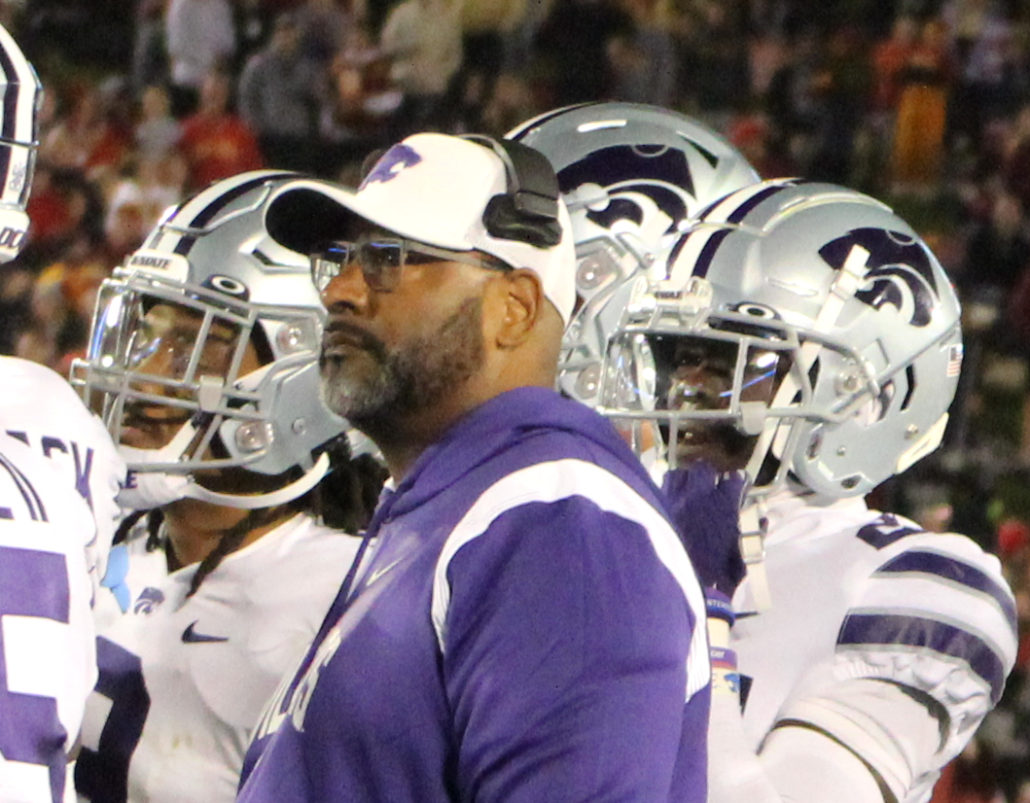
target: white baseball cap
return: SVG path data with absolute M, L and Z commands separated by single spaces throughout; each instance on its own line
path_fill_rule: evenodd
M 575 303 L 575 253 L 569 216 L 550 165 L 542 154 L 520 143 L 420 132 L 390 147 L 371 168 L 356 191 L 320 182 L 296 182 L 267 202 L 266 225 L 274 240 L 300 253 L 312 253 L 332 240 L 347 239 L 355 215 L 398 236 L 455 251 L 477 250 L 491 255 L 515 268 L 529 268 L 539 275 L 544 293 L 567 325 Z

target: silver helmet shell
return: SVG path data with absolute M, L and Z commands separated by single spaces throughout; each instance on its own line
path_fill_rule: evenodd
M 505 135 L 544 152 L 555 168 L 564 200 L 569 208 L 576 247 L 578 307 L 565 333 L 559 380 L 560 390 L 588 404 L 596 404 L 605 330 L 611 323 L 599 320 L 610 296 L 622 281 L 638 272 L 660 271 L 671 246 L 701 210 L 726 194 L 761 180 L 741 154 L 713 129 L 690 117 L 657 106 L 620 102 L 599 102 L 561 108 L 530 119 Z
M 34 69 L 10 34 L 0 25 L 0 87 L 4 100 L 0 137 L 0 244 L 0 263 L 7 262 L 15 258 L 25 243 L 29 222 L 26 210 L 33 178 L 38 145 L 37 136 L 38 115 L 42 97 L 42 86 Z
M 789 476 L 821 495 L 836 497 L 863 494 L 935 449 L 941 441 L 958 380 L 962 357 L 959 303 L 947 274 L 921 237 L 888 207 L 868 196 L 836 185 L 777 179 L 739 190 L 706 209 L 672 249 L 663 280 L 624 283 L 607 314 L 621 319 L 611 331 L 601 390 L 601 409 L 609 416 L 656 422 L 663 426 L 662 456 L 675 462 L 677 431 L 701 419 L 729 421 L 756 440 L 747 468 L 752 478 L 766 477 L 752 493 L 775 489 Z M 734 382 L 718 409 L 677 409 L 662 402 L 663 372 L 650 346 L 656 336 L 697 338 L 737 346 Z M 762 404 L 743 400 L 749 356 L 762 351 L 774 353 L 783 368 L 774 397 Z
M 121 442 L 126 411 L 136 405 L 188 419 L 171 443 L 157 450 L 122 447 L 131 471 L 193 476 L 199 470 L 238 467 L 256 474 L 278 476 L 295 469 L 311 479 L 295 489 L 297 495 L 311 487 L 324 473 L 315 469 L 320 448 L 346 430 L 346 422 L 327 408 L 320 397 L 318 357 L 325 312 L 311 279 L 308 256 L 285 248 L 267 232 L 264 213 L 273 194 L 297 181 L 310 185 L 312 179 L 291 173 L 256 171 L 221 180 L 167 213 L 142 246 L 101 287 L 93 322 L 87 358 L 73 366 L 73 379 L 89 405 L 100 412 L 116 442 Z M 147 317 L 157 304 L 191 316 L 198 322 L 196 337 L 180 355 L 174 369 L 158 375 L 147 371 L 147 357 L 164 346 Z M 259 345 L 260 367 L 244 372 L 241 368 L 247 345 Z M 256 506 L 250 497 L 237 501 L 240 507 Z M 219 497 L 216 501 L 234 504 L 233 500 Z

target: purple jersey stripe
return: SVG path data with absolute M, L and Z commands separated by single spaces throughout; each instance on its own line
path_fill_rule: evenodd
M 0 547 L 0 615 L 14 615 L 40 617 L 67 623 L 69 619 L 70 595 L 65 558 L 61 554 L 9 547 Z
M 56 700 L 49 697 L 9 692 L 3 632 L 0 627 L 0 752 L 8 760 L 49 766 L 52 799 L 62 800 L 65 778 L 66 755 L 64 747 L 67 734 L 58 717 Z M 69 592 L 66 563 L 62 555 L 25 549 L 0 547 L 0 615 L 34 616 L 65 622 L 69 620 Z
M 1003 661 L 985 641 L 973 634 L 952 625 L 923 617 L 879 614 L 852 614 L 847 617 L 837 638 L 838 646 L 852 647 L 878 645 L 902 645 L 922 648 L 963 661 L 990 686 L 992 702 L 996 704 L 1004 688 L 1005 670 Z
M 934 575 L 965 586 L 989 596 L 994 600 L 1005 614 L 1013 631 L 1017 629 L 1017 618 L 1015 604 L 1005 589 L 986 574 L 975 567 L 951 557 L 930 551 L 913 550 L 902 554 L 892 559 L 879 568 L 875 574 L 910 572 Z

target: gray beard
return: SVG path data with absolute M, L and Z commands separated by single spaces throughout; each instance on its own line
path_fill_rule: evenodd
M 367 433 L 383 431 L 399 418 L 436 405 L 479 371 L 486 357 L 482 333 L 482 299 L 478 296 L 465 299 L 457 309 L 435 332 L 404 343 L 391 352 L 381 345 L 366 352 L 378 363 L 373 375 L 351 376 L 345 362 L 324 358 L 320 360 L 322 397 L 329 409 L 348 420 L 356 428 Z

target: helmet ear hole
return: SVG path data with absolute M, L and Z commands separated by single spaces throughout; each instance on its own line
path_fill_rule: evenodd
M 907 410 L 909 407 L 916 389 L 915 371 L 913 365 L 908 365 L 905 370 L 905 374 L 907 385 L 905 395 L 900 406 L 901 411 Z
M 265 330 L 263 322 L 258 321 L 251 331 L 251 343 L 253 346 L 260 365 L 267 365 L 275 360 L 275 355 Z

